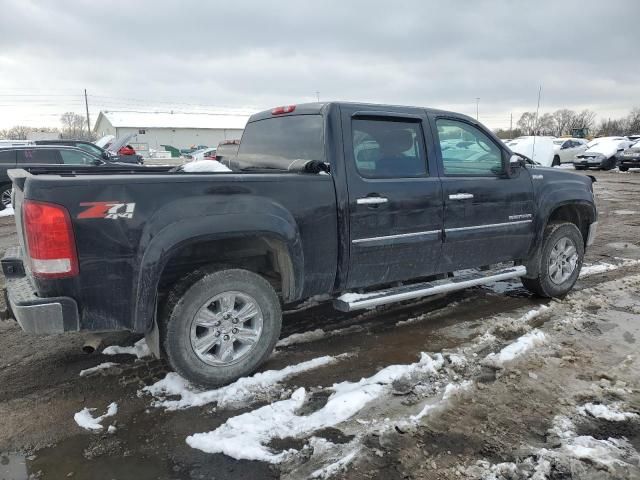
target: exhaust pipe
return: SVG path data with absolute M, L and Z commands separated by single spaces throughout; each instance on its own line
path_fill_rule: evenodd
M 82 348 L 83 352 L 87 354 L 91 354 L 98 350 L 102 344 L 103 340 L 102 336 L 94 334 L 90 334 L 87 338 Z

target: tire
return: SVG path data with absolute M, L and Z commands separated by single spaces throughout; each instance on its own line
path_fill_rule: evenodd
M 12 184 L 7 184 L 0 187 L 0 202 L 2 205 L 1 209 L 4 209 L 12 204 Z
M 169 295 L 163 315 L 161 330 L 164 351 L 171 367 L 188 380 L 203 387 L 217 387 L 254 372 L 271 354 L 280 334 L 282 318 L 280 302 L 274 289 L 264 278 L 247 270 L 207 268 L 193 273 L 179 282 Z
M 537 278 L 521 278 L 524 287 L 533 293 L 548 298 L 553 297 L 560 298 L 566 295 L 573 287 L 578 278 L 584 256 L 584 241 L 581 233 L 575 224 L 567 222 L 552 222 L 545 229 L 540 257 L 540 264 Z M 559 271 L 551 265 L 553 258 L 566 261 L 566 268 Z M 576 256 L 569 255 L 565 258 L 568 247 L 573 247 Z M 568 242 L 563 245 L 563 239 Z
M 629 170 L 629 167 L 623 166 L 619 166 L 619 171 L 625 172 Z
M 559 166 L 561 164 L 559 156 L 555 155 L 552 162 L 552 167 Z

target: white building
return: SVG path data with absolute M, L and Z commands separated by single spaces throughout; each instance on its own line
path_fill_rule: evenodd
M 222 140 L 240 139 L 249 116 L 248 114 L 228 113 L 183 113 L 149 112 L 113 111 L 100 111 L 94 130 L 98 138 L 107 135 L 112 135 L 119 137 L 132 133 L 136 135 L 131 143 L 140 144 L 147 144 L 150 149 L 162 150 L 161 145 L 169 145 L 179 149 L 200 145 L 215 146 Z

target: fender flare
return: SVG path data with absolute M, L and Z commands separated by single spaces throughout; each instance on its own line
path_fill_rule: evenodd
M 278 215 L 259 213 L 242 213 L 234 214 L 224 213 L 180 220 L 166 226 L 152 238 L 144 248 L 137 277 L 133 325 L 136 332 L 149 332 L 153 327 L 153 322 L 156 316 L 156 304 L 158 287 L 162 273 L 167 263 L 176 252 L 187 245 L 204 241 L 240 238 L 262 238 L 279 244 L 286 253 L 285 258 L 279 258 L 279 262 L 287 262 L 285 271 L 289 274 L 285 283 L 290 287 L 283 294 L 287 300 L 295 300 L 301 296 L 304 286 L 304 260 L 299 230 L 292 218 L 288 219 Z

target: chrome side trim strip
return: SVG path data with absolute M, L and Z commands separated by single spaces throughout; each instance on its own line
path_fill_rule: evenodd
M 387 240 L 413 237 L 420 236 L 439 234 L 442 230 L 434 230 L 430 231 L 425 231 L 408 233 L 376 237 L 372 237 L 352 240 L 352 244 L 357 244 L 369 242 L 373 242 L 383 240 Z
M 445 229 L 445 232 L 450 232 L 470 230 L 476 230 L 480 229 L 501 227 L 514 225 L 531 223 L 534 220 L 520 220 L 518 221 L 514 221 L 502 223 L 481 225 L 478 225 L 466 227 L 461 227 Z

